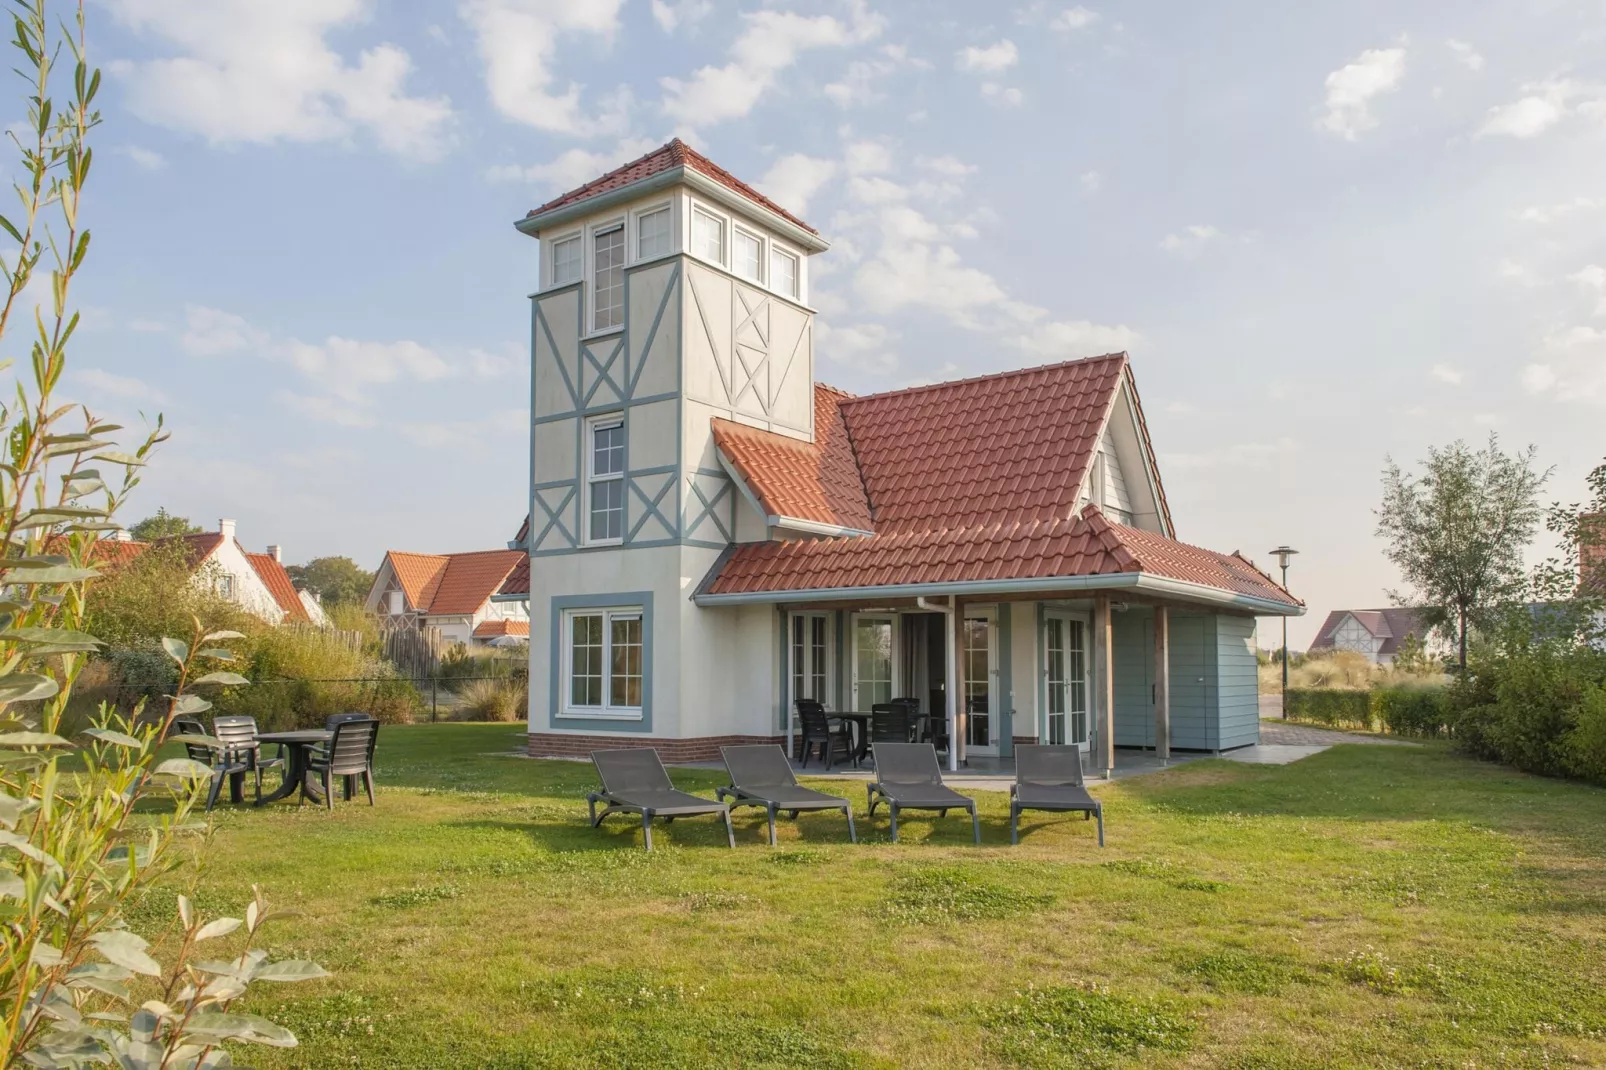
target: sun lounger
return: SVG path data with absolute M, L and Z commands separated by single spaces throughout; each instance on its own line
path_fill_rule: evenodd
M 1015 749 L 1016 782 L 1011 788 L 1011 842 L 1018 845 L 1018 819 L 1021 811 L 1084 812 L 1086 819 L 1098 819 L 1098 844 L 1104 847 L 1104 830 L 1101 804 L 1091 797 L 1084 784 L 1079 748 L 1072 746 L 1038 745 L 1017 745 Z
M 604 817 L 616 812 L 641 813 L 646 850 L 652 850 L 651 820 L 655 815 L 671 821 L 676 817 L 715 814 L 723 815 L 730 847 L 735 846 L 728 806 L 724 802 L 712 801 L 675 789 L 656 751 L 650 747 L 593 751 L 590 756 L 603 784 L 603 791 L 588 794 L 587 798 L 592 828 L 598 827 Z M 597 809 L 598 801 L 607 805 L 599 814 Z
M 892 838 L 895 843 L 898 838 L 898 814 L 902 809 L 935 810 L 943 817 L 949 809 L 966 809 L 972 817 L 976 844 L 980 844 L 980 830 L 975 801 L 943 785 L 934 747 L 929 743 L 897 743 L 877 742 L 873 747 L 875 778 L 867 787 L 868 809 L 872 818 L 879 801 L 885 801 L 890 807 Z
M 729 807 L 745 805 L 764 807 L 767 815 L 770 846 L 776 845 L 775 820 L 777 811 L 787 811 L 794 819 L 799 811 L 842 810 L 846 817 L 851 841 L 857 843 L 850 805 L 848 800 L 800 786 L 783 749 L 777 745 L 744 745 L 720 748 L 731 780 L 730 786 L 717 789 L 716 796 L 723 801 L 729 795 Z

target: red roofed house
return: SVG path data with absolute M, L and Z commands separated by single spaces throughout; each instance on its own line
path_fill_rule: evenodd
M 376 574 L 365 604 L 368 612 L 379 615 L 388 627 L 434 627 L 448 640 L 469 645 L 486 645 L 506 637 L 527 641 L 529 635 L 528 616 L 522 602 L 494 598 L 512 573 L 527 560 L 525 553 L 512 549 L 449 554 L 425 554 L 389 551 Z
M 1422 622 L 1418 611 L 1403 606 L 1378 609 L 1332 610 L 1309 647 L 1311 653 L 1329 650 L 1345 650 L 1363 654 L 1375 664 L 1391 664 L 1407 636 L 1413 635 L 1427 648 L 1443 653 L 1443 645 Z
M 905 696 L 950 729 L 950 764 L 975 754 L 1007 757 L 1018 741 L 1071 742 L 1089 751 L 1093 768 L 1111 769 L 1116 745 L 1217 751 L 1258 741 L 1254 615 L 1298 615 L 1304 607 L 1247 559 L 1177 542 L 1128 358 L 1120 353 L 860 398 L 815 383 L 808 259 L 829 247 L 812 228 L 677 140 L 528 214 L 517 229 L 539 239 L 540 286 L 533 296 L 531 519 L 519 542 L 529 555 L 527 575 L 509 578 L 498 597 L 529 599 L 531 754 L 581 754 L 600 745 L 649 744 L 676 758 L 712 758 L 723 743 L 785 739 L 800 697 L 846 712 Z

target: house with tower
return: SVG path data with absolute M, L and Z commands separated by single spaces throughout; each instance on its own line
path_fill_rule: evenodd
M 602 746 L 651 745 L 673 760 L 715 757 L 721 744 L 786 739 L 800 698 L 846 713 L 902 697 L 945 728 L 949 764 L 984 755 L 1006 758 L 1020 741 L 1078 744 L 1092 769 L 1112 769 L 1117 747 L 1219 751 L 1258 741 L 1254 616 L 1301 614 L 1303 605 L 1247 559 L 1177 540 L 1128 356 L 1121 353 L 860 397 L 816 383 L 809 261 L 830 247 L 814 228 L 678 140 L 534 209 L 515 226 L 536 241 L 540 283 L 533 295 L 529 518 L 517 541 L 529 564 L 511 573 L 496 597 L 529 605 L 529 752 L 573 756 Z

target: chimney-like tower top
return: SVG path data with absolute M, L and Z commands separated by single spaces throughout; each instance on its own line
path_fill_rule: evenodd
M 223 518 L 219 520 L 219 531 L 224 540 L 231 540 L 235 538 L 236 521 L 233 519 Z
M 267 553 L 277 562 L 282 563 L 281 547 L 277 544 L 272 544 L 267 547 Z

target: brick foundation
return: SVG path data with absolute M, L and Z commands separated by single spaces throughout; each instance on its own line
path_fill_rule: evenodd
M 1038 737 L 1034 736 L 1012 736 L 1012 743 L 1017 746 L 1022 745 L 1034 745 L 1039 742 Z
M 602 735 L 567 733 L 528 733 L 527 753 L 533 757 L 586 757 L 594 750 L 636 747 L 654 747 L 666 763 L 719 760 L 721 746 L 759 744 L 785 744 L 785 735 L 767 736 L 739 735 L 674 739 L 622 735 Z

